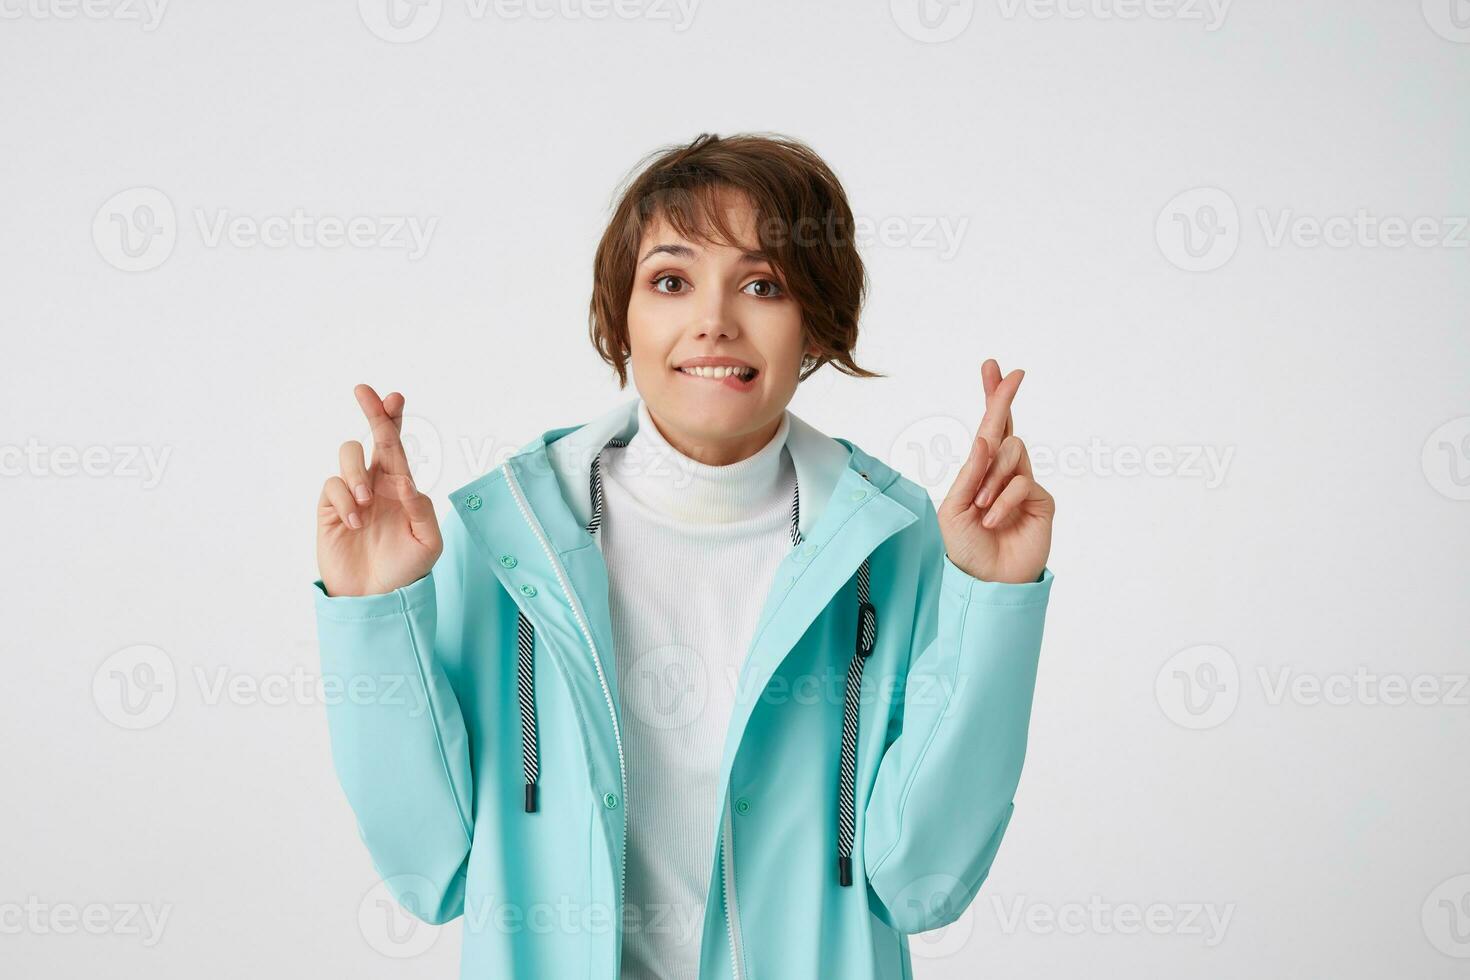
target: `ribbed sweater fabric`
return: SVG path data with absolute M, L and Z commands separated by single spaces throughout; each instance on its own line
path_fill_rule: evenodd
M 698 972 L 702 926 L 720 820 L 718 774 L 738 676 L 775 569 L 791 549 L 790 524 L 795 471 L 785 443 L 790 419 L 784 412 L 774 437 L 751 457 L 723 466 L 705 465 L 679 452 L 659 432 L 640 399 L 637 430 L 625 448 L 607 447 L 602 456 L 604 521 L 598 537 L 609 572 L 610 605 L 628 781 L 628 826 L 622 980 L 696 980 Z

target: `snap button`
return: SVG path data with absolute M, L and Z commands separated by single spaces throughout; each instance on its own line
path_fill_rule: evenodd
M 507 554 L 500 555 L 499 561 L 502 566 L 506 568 L 514 568 L 518 564 L 518 560 L 513 555 Z
M 748 799 L 742 797 L 736 801 L 735 806 L 736 811 L 741 814 L 745 814 L 749 812 L 751 808 L 751 804 Z
M 609 792 L 604 796 L 603 801 L 606 808 L 611 810 L 617 808 L 619 802 L 616 794 Z
M 867 491 L 863 490 L 854 490 L 851 494 L 851 501 L 859 501 L 863 499 L 867 496 Z
M 803 560 L 808 559 L 816 554 L 818 549 L 816 544 L 812 543 L 807 543 L 802 549 L 802 554 Z
M 537 594 L 537 590 L 532 584 L 525 584 L 521 586 L 519 591 L 524 595 L 528 597 L 535 597 Z
M 467 508 L 472 511 L 476 511 L 480 509 L 482 505 L 482 499 L 478 494 L 470 493 L 464 499 L 464 503 Z

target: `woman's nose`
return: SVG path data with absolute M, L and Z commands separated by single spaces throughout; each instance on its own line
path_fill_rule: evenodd
M 696 320 L 694 325 L 697 335 L 732 338 L 739 333 L 730 299 L 720 291 L 708 290 L 699 299 L 699 304 L 695 312 Z

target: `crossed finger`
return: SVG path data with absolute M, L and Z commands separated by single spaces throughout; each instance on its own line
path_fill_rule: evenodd
M 1030 475 L 1030 465 L 1020 441 L 1012 436 L 1011 406 L 1024 374 L 1019 368 L 1003 379 L 997 361 L 988 358 L 982 366 L 982 378 L 986 399 L 986 409 L 966 461 L 941 506 L 946 512 L 958 514 L 973 506 L 981 507 L 982 482 L 990 474 L 997 483 L 1021 467 L 1023 473 Z
M 408 461 L 400 439 L 400 429 L 404 404 L 402 396 L 395 393 L 390 394 L 388 404 L 381 400 L 371 385 L 358 384 L 353 391 L 360 406 L 370 425 L 373 439 L 373 452 L 372 465 L 391 475 L 411 477 Z M 390 413 L 389 408 L 396 410 L 396 415 Z
M 979 427 L 979 434 L 985 437 L 993 454 L 997 451 L 1001 443 L 1014 432 L 1012 404 L 1024 376 L 1024 370 L 1018 368 L 1002 378 L 998 363 L 993 358 L 986 360 L 982 366 L 982 379 L 985 395 L 985 411 Z
M 1033 475 L 1028 453 L 1021 439 L 1013 435 L 1003 440 L 990 465 L 974 501 L 975 506 L 983 508 L 989 505 L 1000 496 L 1013 476 L 1025 477 L 1029 481 Z

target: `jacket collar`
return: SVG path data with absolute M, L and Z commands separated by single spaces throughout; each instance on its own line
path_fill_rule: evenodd
M 544 442 L 548 461 L 560 487 L 561 492 L 579 523 L 586 524 L 591 519 L 590 474 L 592 461 L 613 437 L 628 439 L 637 431 L 639 397 L 634 396 L 581 426 L 549 430 L 531 446 Z M 786 444 L 794 465 L 798 484 L 799 518 L 798 529 L 804 536 L 816 522 L 842 474 L 855 461 L 852 447 L 821 432 L 788 410 L 789 424 Z M 888 473 L 879 476 L 863 459 L 861 467 L 880 488 L 888 483 Z
M 591 515 L 590 473 L 592 461 L 613 436 L 631 437 L 638 425 L 636 396 L 583 424 L 550 429 L 525 444 L 500 465 L 452 492 L 450 500 L 479 546 L 492 561 L 501 557 L 497 539 L 518 534 L 517 527 L 532 519 L 556 552 L 567 554 L 592 543 L 585 529 Z M 846 526 L 848 535 L 860 540 L 872 532 L 880 536 L 868 542 L 870 551 L 884 536 L 921 517 L 928 503 L 927 494 L 890 467 L 845 439 L 827 436 L 791 412 L 786 440 L 799 484 L 799 530 L 803 539 L 816 548 L 835 537 L 838 529 Z M 507 485 L 507 475 L 513 471 L 524 495 L 525 514 Z M 848 526 L 848 519 L 859 508 L 867 514 L 864 522 Z M 875 507 L 860 507 L 861 501 L 873 496 Z

